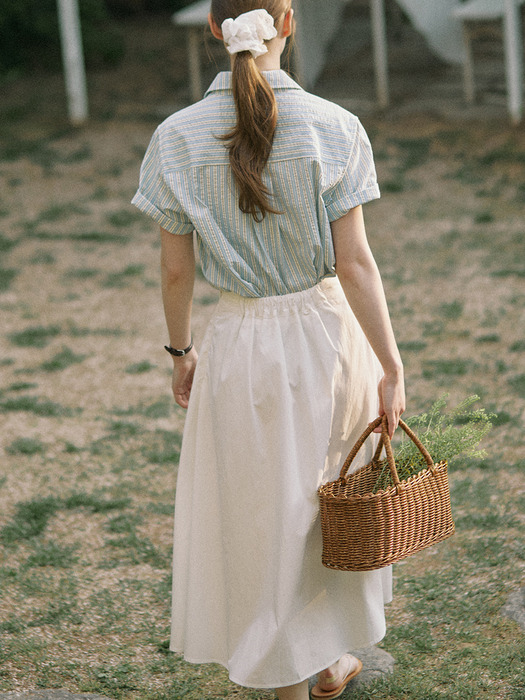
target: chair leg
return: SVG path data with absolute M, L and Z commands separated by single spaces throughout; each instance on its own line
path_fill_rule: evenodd
M 472 47 L 472 42 L 470 33 L 470 29 L 466 23 L 463 24 L 463 39 L 465 55 L 464 62 L 464 82 L 465 98 L 467 103 L 473 103 L 475 100 L 474 67 Z
M 200 59 L 200 42 L 202 31 L 199 27 L 190 27 L 188 33 L 188 55 L 190 78 L 190 90 L 192 102 L 196 102 L 202 98 L 202 85 Z
M 522 106 L 523 102 L 523 47 L 521 15 L 517 4 L 512 4 L 512 11 L 507 8 L 507 11 L 504 18 L 504 37 L 506 72 L 508 100 L 508 109 L 513 123 L 517 124 L 521 121 L 523 110 Z

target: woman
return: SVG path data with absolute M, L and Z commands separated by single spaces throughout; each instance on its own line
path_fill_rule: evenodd
M 181 652 L 190 663 L 217 662 L 228 668 L 231 680 L 246 687 L 275 688 L 279 700 L 306 700 L 310 675 L 320 673 L 312 697 L 337 698 L 362 664 L 347 651 L 379 642 L 385 630 L 383 605 L 391 596 L 390 568 L 366 573 L 335 572 L 321 566 L 321 539 L 316 491 L 320 484 L 335 477 L 352 444 L 371 420 L 386 412 L 391 436 L 404 409 L 403 368 L 392 330 L 379 273 L 367 242 L 361 205 L 379 195 L 369 141 L 357 118 L 337 106 L 303 91 L 280 67 L 280 58 L 294 24 L 290 0 L 212 0 L 209 22 L 213 35 L 224 43 L 231 56 L 232 71 L 218 74 L 202 101 L 173 115 L 156 130 L 145 157 L 134 203 L 161 226 L 161 259 L 163 300 L 174 366 L 172 389 L 178 405 L 188 408 L 177 484 L 171 650 Z M 199 360 L 191 338 L 191 305 L 195 268 L 193 230 L 196 234 L 203 274 L 222 293 L 201 346 Z M 363 450 L 361 463 L 371 457 Z

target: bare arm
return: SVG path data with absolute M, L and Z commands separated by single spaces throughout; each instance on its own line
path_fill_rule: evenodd
M 195 274 L 195 260 L 192 234 L 180 235 L 174 235 L 161 228 L 161 279 L 162 297 L 170 344 L 173 348 L 182 349 L 188 347 L 191 341 L 191 321 L 192 299 Z M 173 372 L 172 389 L 176 402 L 183 408 L 187 409 L 197 360 L 197 352 L 193 348 L 188 354 L 182 357 L 172 356 L 174 365 Z
M 336 260 L 336 271 L 348 301 L 383 369 L 384 375 L 379 386 L 380 415 L 387 414 L 391 438 L 405 407 L 405 399 L 403 369 L 402 361 L 395 341 L 382 283 L 378 269 L 367 240 L 361 205 L 351 210 L 339 220 L 332 222 L 331 226 Z

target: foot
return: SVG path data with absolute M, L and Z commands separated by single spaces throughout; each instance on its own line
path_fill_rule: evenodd
M 318 683 L 312 690 L 312 698 L 323 698 L 326 700 L 339 697 L 343 692 L 346 686 L 351 679 L 358 675 L 362 668 L 362 664 L 360 660 L 350 654 L 345 654 L 340 660 L 320 673 L 318 677 Z

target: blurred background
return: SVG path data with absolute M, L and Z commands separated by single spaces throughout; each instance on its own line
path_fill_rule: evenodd
M 333 0 L 323 5 L 312 0 L 296 0 L 298 28 L 291 68 L 305 87 L 357 109 L 367 111 L 378 106 L 376 88 L 378 67 L 383 61 L 387 67 L 388 97 L 391 109 L 432 109 L 459 117 L 505 117 L 509 71 L 505 61 L 504 0 L 472 0 L 444 0 L 438 3 L 421 0 Z M 220 68 L 228 67 L 222 50 L 204 27 L 205 10 L 195 12 L 193 8 L 208 4 L 186 0 L 78 0 L 82 38 L 88 81 L 89 109 L 92 118 L 107 118 L 112 114 L 141 114 L 179 106 L 196 97 L 191 93 L 187 46 L 190 31 L 199 38 L 202 91 Z M 64 91 L 57 0 L 3 1 L 0 7 L 0 76 L 4 107 L 30 108 L 31 102 L 39 104 L 39 118 L 60 119 L 67 107 Z M 462 28 L 468 29 L 474 73 L 475 104 L 466 104 L 464 75 L 465 61 Z M 178 25 L 171 17 L 190 5 L 194 17 L 190 29 L 183 14 Z M 521 1 L 517 0 L 511 24 L 522 23 Z M 456 13 L 472 6 L 473 10 L 461 19 Z M 373 40 L 386 42 L 378 47 Z M 518 54 L 522 61 L 523 47 Z M 378 50 L 386 53 L 378 57 Z
M 191 666 L 167 651 L 170 609 L 172 514 L 184 412 L 173 404 L 160 290 L 158 228 L 131 206 L 145 149 L 159 121 L 195 100 L 196 64 L 201 92 L 228 63 L 223 47 L 203 27 L 207 3 L 190 4 L 171 0 L 78 0 L 87 79 L 88 118 L 70 121 L 56 0 L 0 0 L 0 692 L 57 688 L 136 700 L 273 699 L 273 692 L 234 688 L 218 666 Z M 372 141 L 382 198 L 365 206 L 368 236 L 383 278 L 406 374 L 408 417 L 425 412 L 445 393 L 452 408 L 477 395 L 473 406 L 489 413 L 493 427 L 481 445 L 487 456 L 463 455 L 449 464 L 455 536 L 394 567 L 395 597 L 388 611 L 388 633 L 381 645 L 396 659 L 395 675 L 375 678 L 370 686 L 349 690 L 348 697 L 429 700 L 521 700 L 525 697 L 523 632 L 523 554 L 525 373 L 525 269 L 524 264 L 525 126 L 509 109 L 507 81 L 523 61 L 523 47 L 513 48 L 514 68 L 509 67 L 504 41 L 522 27 L 524 3 L 515 0 L 516 22 L 508 24 L 501 13 L 513 0 L 385 0 L 382 14 L 380 0 L 296 0 L 297 34 L 291 72 L 310 90 L 339 103 L 359 115 Z M 218 296 L 198 271 L 194 295 L 193 330 L 197 348 Z M 451 14 L 459 8 L 481 9 L 482 19 L 470 21 L 474 95 L 466 95 L 462 25 Z M 453 426 L 471 429 L 470 418 L 462 414 L 452 418 Z

